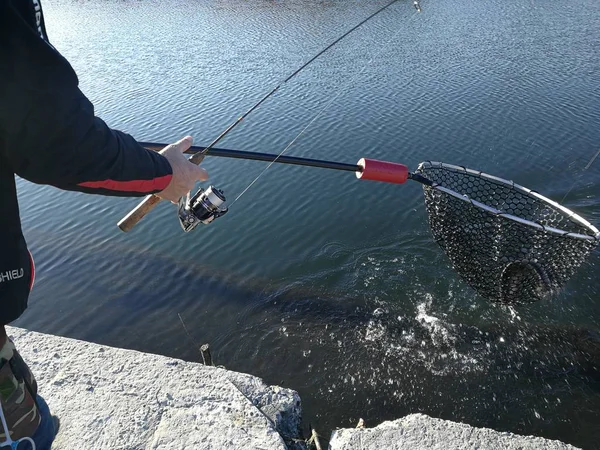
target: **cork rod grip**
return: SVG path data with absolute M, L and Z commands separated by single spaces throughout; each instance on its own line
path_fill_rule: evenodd
M 154 195 L 148 195 L 117 224 L 120 229 L 125 232 L 129 231 L 148 213 L 162 200 L 158 196 Z

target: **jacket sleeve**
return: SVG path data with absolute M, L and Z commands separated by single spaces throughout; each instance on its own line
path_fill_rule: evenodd
M 69 93 L 44 93 L 43 97 L 30 102 L 21 124 L 15 124 L 10 144 L 5 146 L 6 156 L 15 172 L 20 176 L 35 183 L 52 185 L 62 189 L 117 196 L 140 196 L 161 191 L 171 182 L 172 170 L 167 160 L 159 154 L 141 147 L 130 135 L 109 128 L 101 119 L 95 117 L 92 104 L 77 89 Z
M 172 172 L 170 164 L 162 155 L 142 147 L 130 135 L 112 129 L 94 114 L 94 107 L 79 89 L 77 77 L 70 65 L 13 7 L 0 8 L 3 16 L 0 20 L 0 56 L 5 64 L 0 75 L 0 148 L 12 170 L 20 176 L 35 183 L 52 185 L 62 189 L 117 196 L 141 196 L 163 190 L 171 182 Z

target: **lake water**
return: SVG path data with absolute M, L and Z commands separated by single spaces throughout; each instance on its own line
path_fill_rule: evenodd
M 139 201 L 71 193 L 18 181 L 25 234 L 37 263 L 38 276 L 28 311 L 14 324 L 40 331 L 191 360 L 201 359 L 181 320 L 197 344 L 210 343 L 216 363 L 297 390 L 303 399 L 304 419 L 326 437 L 335 427 L 354 427 L 361 416 L 369 426 L 415 412 L 491 428 L 561 440 L 585 448 L 600 448 L 600 308 L 599 251 L 594 252 L 556 299 L 513 310 L 484 301 L 459 279 L 429 232 L 421 187 L 416 183 L 394 185 L 358 180 L 350 173 L 274 164 L 222 219 L 186 235 L 181 231 L 173 204 L 162 204 L 127 235 L 115 223 Z M 419 14 L 407 0 L 399 1 L 358 29 L 292 79 L 219 143 L 219 147 L 278 153 L 320 113 L 286 154 L 352 163 L 364 156 L 405 163 L 414 170 L 421 160 L 434 160 L 463 165 L 512 180 L 557 200 L 598 226 L 600 222 L 600 158 L 591 161 L 600 149 L 600 1 L 422 0 Z M 83 89 L 107 124 L 144 141 L 170 142 L 191 133 L 197 145 L 206 145 L 266 93 L 341 34 L 387 3 L 382 1 L 238 0 L 44 1 L 49 38 L 74 66 Z M 204 164 L 214 184 L 233 200 L 264 168 L 266 163 L 207 158 Z

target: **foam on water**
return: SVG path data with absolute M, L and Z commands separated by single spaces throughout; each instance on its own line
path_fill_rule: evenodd
M 483 341 L 471 340 L 472 347 L 462 348 L 465 338 L 458 327 L 450 322 L 434 315 L 430 312 L 433 299 L 432 294 L 427 294 L 424 300 L 416 304 L 414 317 L 397 316 L 393 318 L 389 317 L 391 313 L 383 308 L 375 309 L 364 330 L 363 339 L 366 344 L 370 343 L 384 349 L 386 359 L 395 359 L 398 364 L 409 359 L 413 365 L 416 361 L 425 369 L 435 375 L 446 375 L 452 373 L 459 375 L 463 373 L 482 372 L 489 366 L 489 346 L 483 345 Z M 473 335 L 472 328 L 469 334 Z

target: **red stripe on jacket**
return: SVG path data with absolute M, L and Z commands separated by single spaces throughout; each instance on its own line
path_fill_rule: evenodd
M 30 260 L 30 266 L 31 272 L 29 289 L 31 291 L 34 285 L 35 279 L 35 265 L 33 257 L 30 251 L 27 252 L 29 252 Z
M 149 180 L 143 180 L 123 181 L 107 180 L 79 183 L 78 186 L 88 188 L 104 189 L 116 191 L 148 193 L 156 191 L 162 191 L 168 186 L 172 178 L 171 174 Z

